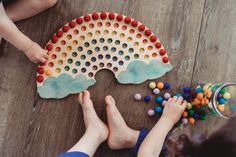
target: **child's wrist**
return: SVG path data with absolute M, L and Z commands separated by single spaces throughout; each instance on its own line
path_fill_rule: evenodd
M 29 47 L 26 48 L 28 49 L 21 50 L 25 53 L 26 53 L 35 45 L 35 41 L 34 43 L 33 40 Z
M 171 119 L 167 117 L 163 116 L 161 116 L 160 120 L 164 122 L 166 124 L 170 125 L 171 127 L 175 124 L 174 120 Z

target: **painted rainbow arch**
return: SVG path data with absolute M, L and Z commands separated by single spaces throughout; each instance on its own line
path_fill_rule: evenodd
M 43 98 L 55 98 L 57 99 L 65 97 L 70 94 L 78 93 L 88 88 L 96 83 L 95 76 L 96 72 L 102 69 L 108 69 L 112 71 L 119 83 L 126 84 L 138 84 L 150 79 L 159 78 L 172 69 L 172 65 L 170 63 L 165 49 L 154 33 L 143 24 L 127 16 L 119 14 L 103 12 L 98 13 L 96 12 L 75 19 L 66 24 L 55 33 L 47 44 L 46 48 L 49 52 L 49 59 L 44 63 L 39 63 L 37 71 L 37 88 L 39 95 Z

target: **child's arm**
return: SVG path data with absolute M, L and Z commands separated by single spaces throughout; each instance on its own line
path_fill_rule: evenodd
M 4 10 L 2 3 L 0 5 L 0 36 L 2 37 L 13 45 L 20 50 L 24 52 L 31 61 L 35 63 L 41 62 L 45 62 L 48 57 L 47 55 L 47 51 L 41 48 L 38 44 L 34 42 L 26 36 L 21 32 L 19 30 L 11 20 L 9 19 Z
M 181 97 L 177 98 L 177 97 L 172 98 L 168 100 L 168 103 L 166 103 L 163 113 L 160 119 L 152 129 L 143 142 L 140 148 L 138 153 L 138 157 L 158 157 L 160 153 L 165 139 L 168 133 L 176 122 L 179 120 L 182 114 L 186 107 L 187 103 L 185 100 L 183 103 L 183 98 Z

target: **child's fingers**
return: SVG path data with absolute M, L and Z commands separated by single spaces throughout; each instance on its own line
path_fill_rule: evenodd
M 180 105 L 182 103 L 183 99 L 183 97 L 178 97 L 177 101 L 175 102 L 178 103 Z
M 184 100 L 182 104 L 182 108 L 185 109 L 187 105 L 187 101 Z
M 177 100 L 177 96 L 174 96 L 172 100 L 172 101 L 174 104 Z
M 45 54 L 42 56 L 46 59 L 48 59 L 50 57 L 46 54 Z
M 43 63 L 47 61 L 46 60 L 45 58 L 41 58 L 39 61 Z

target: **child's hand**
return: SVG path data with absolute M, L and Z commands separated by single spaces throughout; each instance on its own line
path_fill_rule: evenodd
M 27 50 L 23 52 L 27 55 L 26 56 L 33 62 L 36 63 L 43 62 L 41 63 L 47 62 L 45 61 L 49 58 L 48 57 L 47 53 L 48 51 L 41 48 L 37 43 L 33 43 L 33 45 Z
M 181 118 L 182 114 L 184 111 L 186 107 L 187 103 L 185 100 L 184 102 L 182 97 L 177 98 L 175 95 L 174 97 L 169 99 L 164 108 L 164 110 L 161 118 L 166 120 L 171 123 L 173 123 L 173 125 L 178 122 L 179 119 Z

